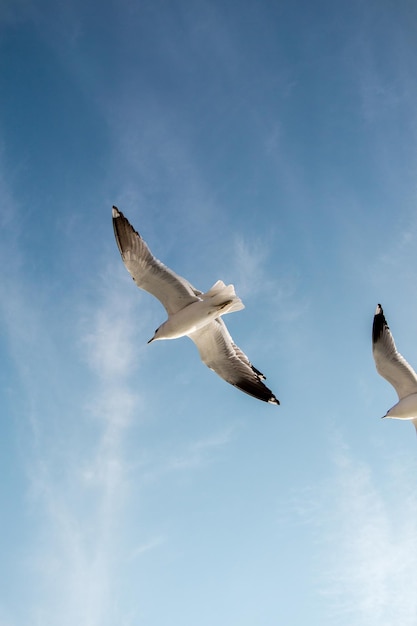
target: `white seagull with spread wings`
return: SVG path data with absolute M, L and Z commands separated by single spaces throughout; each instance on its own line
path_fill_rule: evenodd
M 373 354 L 377 370 L 379 374 L 391 383 L 395 389 L 399 398 L 399 402 L 390 409 L 384 417 L 399 419 L 403 419 L 412 421 L 417 431 L 417 374 L 404 358 L 397 350 L 394 340 L 384 315 L 382 307 L 378 304 L 374 315 L 372 336 L 373 350 Z
M 153 256 L 145 242 L 119 210 L 113 206 L 112 212 L 115 237 L 124 263 L 136 284 L 159 299 L 168 313 L 168 319 L 155 332 L 154 336 L 149 341 L 187 336 L 191 338 L 198 348 L 202 361 L 223 379 L 248 394 L 263 401 L 278 405 L 279 401 L 263 382 L 265 376 L 251 364 L 248 358 L 239 347 L 235 345 L 220 315 L 243 309 L 244 305 L 235 293 L 233 285 L 226 286 L 220 279 L 206 294 L 197 290 L 186 280 L 176 274 Z

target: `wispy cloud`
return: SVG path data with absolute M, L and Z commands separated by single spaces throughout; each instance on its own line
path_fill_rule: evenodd
M 269 302 L 269 309 L 274 311 L 274 320 L 293 320 L 297 318 L 306 310 L 307 304 L 300 296 L 299 289 L 299 278 L 295 272 L 288 269 L 271 266 L 271 257 L 268 242 L 258 240 L 249 240 L 241 235 L 236 235 L 234 239 L 230 272 L 239 295 L 245 302 L 245 298 L 262 299 L 266 307 Z
M 166 468 L 168 470 L 181 470 L 200 467 L 207 464 L 216 450 L 223 447 L 231 441 L 233 429 L 230 427 L 225 430 L 214 435 L 189 443 L 182 454 L 172 457 L 169 461 Z
M 207 435 L 191 441 L 177 443 L 174 447 L 170 446 L 168 449 L 162 446 L 159 450 L 155 449 L 148 456 L 141 465 L 141 479 L 144 484 L 151 483 L 159 480 L 166 475 L 171 475 L 175 472 L 183 472 L 196 471 L 201 469 L 212 463 L 221 450 L 232 441 L 239 426 L 237 422 L 231 424 L 222 430 Z
M 22 610 L 27 612 L 33 624 L 78 624 L 88 626 L 118 623 L 112 596 L 117 585 L 119 566 L 126 553 L 120 530 L 129 491 L 129 480 L 124 449 L 133 415 L 137 415 L 141 406 L 140 398 L 130 385 L 130 373 L 135 371 L 134 335 L 137 327 L 131 300 L 122 293 L 125 284 L 110 267 L 98 281 L 96 293 L 90 293 L 88 307 L 74 294 L 73 307 L 57 327 L 49 327 L 48 322 L 59 317 L 54 298 L 45 285 L 31 285 L 18 263 L 11 263 L 7 274 L 3 272 L 1 315 L 9 343 L 10 369 L 15 369 L 20 398 L 13 410 L 21 438 L 20 445 L 24 455 L 20 460 L 27 478 L 25 499 L 28 507 L 24 512 L 32 529 L 32 539 L 21 564 L 22 574 L 34 593 L 24 598 Z M 3 253 L 11 259 L 24 257 L 17 240 L 9 240 Z M 18 229 L 19 215 L 16 209 L 13 219 Z
M 87 390 L 88 398 L 83 412 L 67 417 L 75 421 L 79 420 L 92 430 L 91 445 L 79 447 L 76 437 L 63 459 L 61 468 L 48 450 L 44 449 L 42 462 L 35 466 L 34 480 L 37 484 L 39 506 L 44 510 L 48 538 L 37 557 L 38 566 L 42 569 L 45 579 L 62 603 L 56 607 L 60 615 L 60 622 L 64 624 L 76 622 L 87 626 L 111 623 L 111 595 L 123 551 L 121 542 L 117 540 L 129 489 L 129 481 L 124 452 L 124 446 L 132 417 L 137 411 L 141 401 L 126 383 L 129 368 L 133 366 L 132 337 L 135 329 L 128 300 L 125 307 L 120 307 L 120 289 L 110 287 L 102 293 L 87 322 L 87 332 L 80 343 L 97 383 L 96 388 Z M 57 617 L 56 613 L 52 619 L 42 623 L 53 623 Z M 50 596 L 45 604 L 50 607 Z
M 267 277 L 266 272 L 265 265 L 267 257 L 267 248 L 259 240 L 249 241 L 241 235 L 236 235 L 234 240 L 233 253 L 233 260 L 234 264 L 233 273 L 236 282 L 239 286 L 239 293 L 243 298 L 247 295 L 256 295 L 259 291 L 268 290 L 272 287 L 273 281 Z
M 134 549 L 130 557 L 130 561 L 140 557 L 144 554 L 156 549 L 160 546 L 166 542 L 166 536 L 158 535 L 147 542 L 140 545 Z
M 335 472 L 333 477 L 318 488 L 312 488 L 315 496 L 310 498 L 310 505 L 300 513 L 313 525 L 317 526 L 319 541 L 317 567 L 317 587 L 324 600 L 329 623 L 377 626 L 390 626 L 395 623 L 411 626 L 417 621 L 417 600 L 410 588 L 417 566 L 417 497 L 415 489 L 416 462 L 392 460 L 377 478 L 367 463 L 357 460 L 344 446 L 339 446 L 335 459 Z

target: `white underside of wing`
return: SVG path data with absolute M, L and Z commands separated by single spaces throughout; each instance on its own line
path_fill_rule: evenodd
M 117 208 L 113 206 L 113 223 L 116 240 L 123 260 L 126 267 L 137 285 L 150 293 L 160 300 L 170 316 L 193 302 L 197 301 L 199 292 L 185 279 L 174 272 L 154 257 L 146 243 Z
M 247 356 L 234 343 L 222 318 L 217 318 L 201 329 L 189 335 L 198 348 L 202 361 L 222 378 L 243 391 L 259 399 L 275 404 L 280 404 L 273 393 L 266 387 L 262 381 L 265 377 L 251 364 Z
M 374 319 L 373 334 L 373 354 L 377 370 L 379 374 L 391 383 L 397 392 L 398 396 L 400 400 L 409 395 L 417 392 L 417 374 L 401 354 L 397 350 L 393 337 L 383 314 L 382 307 L 378 305 Z
M 392 358 L 380 352 L 373 352 L 378 373 L 391 383 L 395 389 L 400 399 L 417 392 L 417 376 L 413 369 L 403 357 L 399 353 Z

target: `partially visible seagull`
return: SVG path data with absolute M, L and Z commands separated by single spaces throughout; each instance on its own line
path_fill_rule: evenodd
M 378 304 L 374 315 L 372 336 L 373 348 L 373 354 L 377 370 L 381 376 L 387 380 L 394 386 L 399 398 L 399 402 L 390 409 L 384 417 L 399 419 L 403 419 L 412 421 L 417 431 L 417 374 L 404 358 L 398 351 L 383 312 L 382 306 Z
M 159 299 L 168 313 L 168 319 L 155 332 L 149 343 L 155 340 L 172 339 L 184 336 L 190 337 L 198 348 L 202 361 L 223 379 L 248 394 L 260 400 L 278 405 L 279 401 L 263 382 L 265 376 L 251 364 L 248 358 L 234 342 L 220 315 L 243 309 L 244 305 L 236 294 L 233 285 L 226 286 L 223 281 L 217 281 L 209 291 L 204 293 L 196 289 L 186 280 L 176 274 L 153 256 L 147 245 L 118 208 L 113 206 L 112 212 L 115 237 L 124 263 L 136 284 Z

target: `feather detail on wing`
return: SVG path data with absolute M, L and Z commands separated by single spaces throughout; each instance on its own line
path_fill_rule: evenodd
M 159 299 L 170 316 L 194 301 L 199 300 L 199 291 L 193 288 L 187 280 L 176 274 L 153 256 L 146 243 L 117 208 L 113 206 L 113 224 L 116 241 L 124 263 L 137 286 L 147 291 Z
M 189 335 L 198 348 L 202 361 L 223 379 L 246 393 L 259 399 L 274 404 L 279 404 L 278 400 L 262 381 L 266 377 L 251 364 L 248 358 L 243 352 L 233 341 L 222 318 L 216 318 L 211 323 Z
M 381 306 L 379 303 L 374 316 L 372 336 L 373 348 L 373 354 L 377 370 L 379 374 L 391 383 L 397 392 L 400 400 L 409 395 L 417 392 L 417 375 L 415 371 L 398 351 L 395 344 L 393 337 L 386 320 Z

